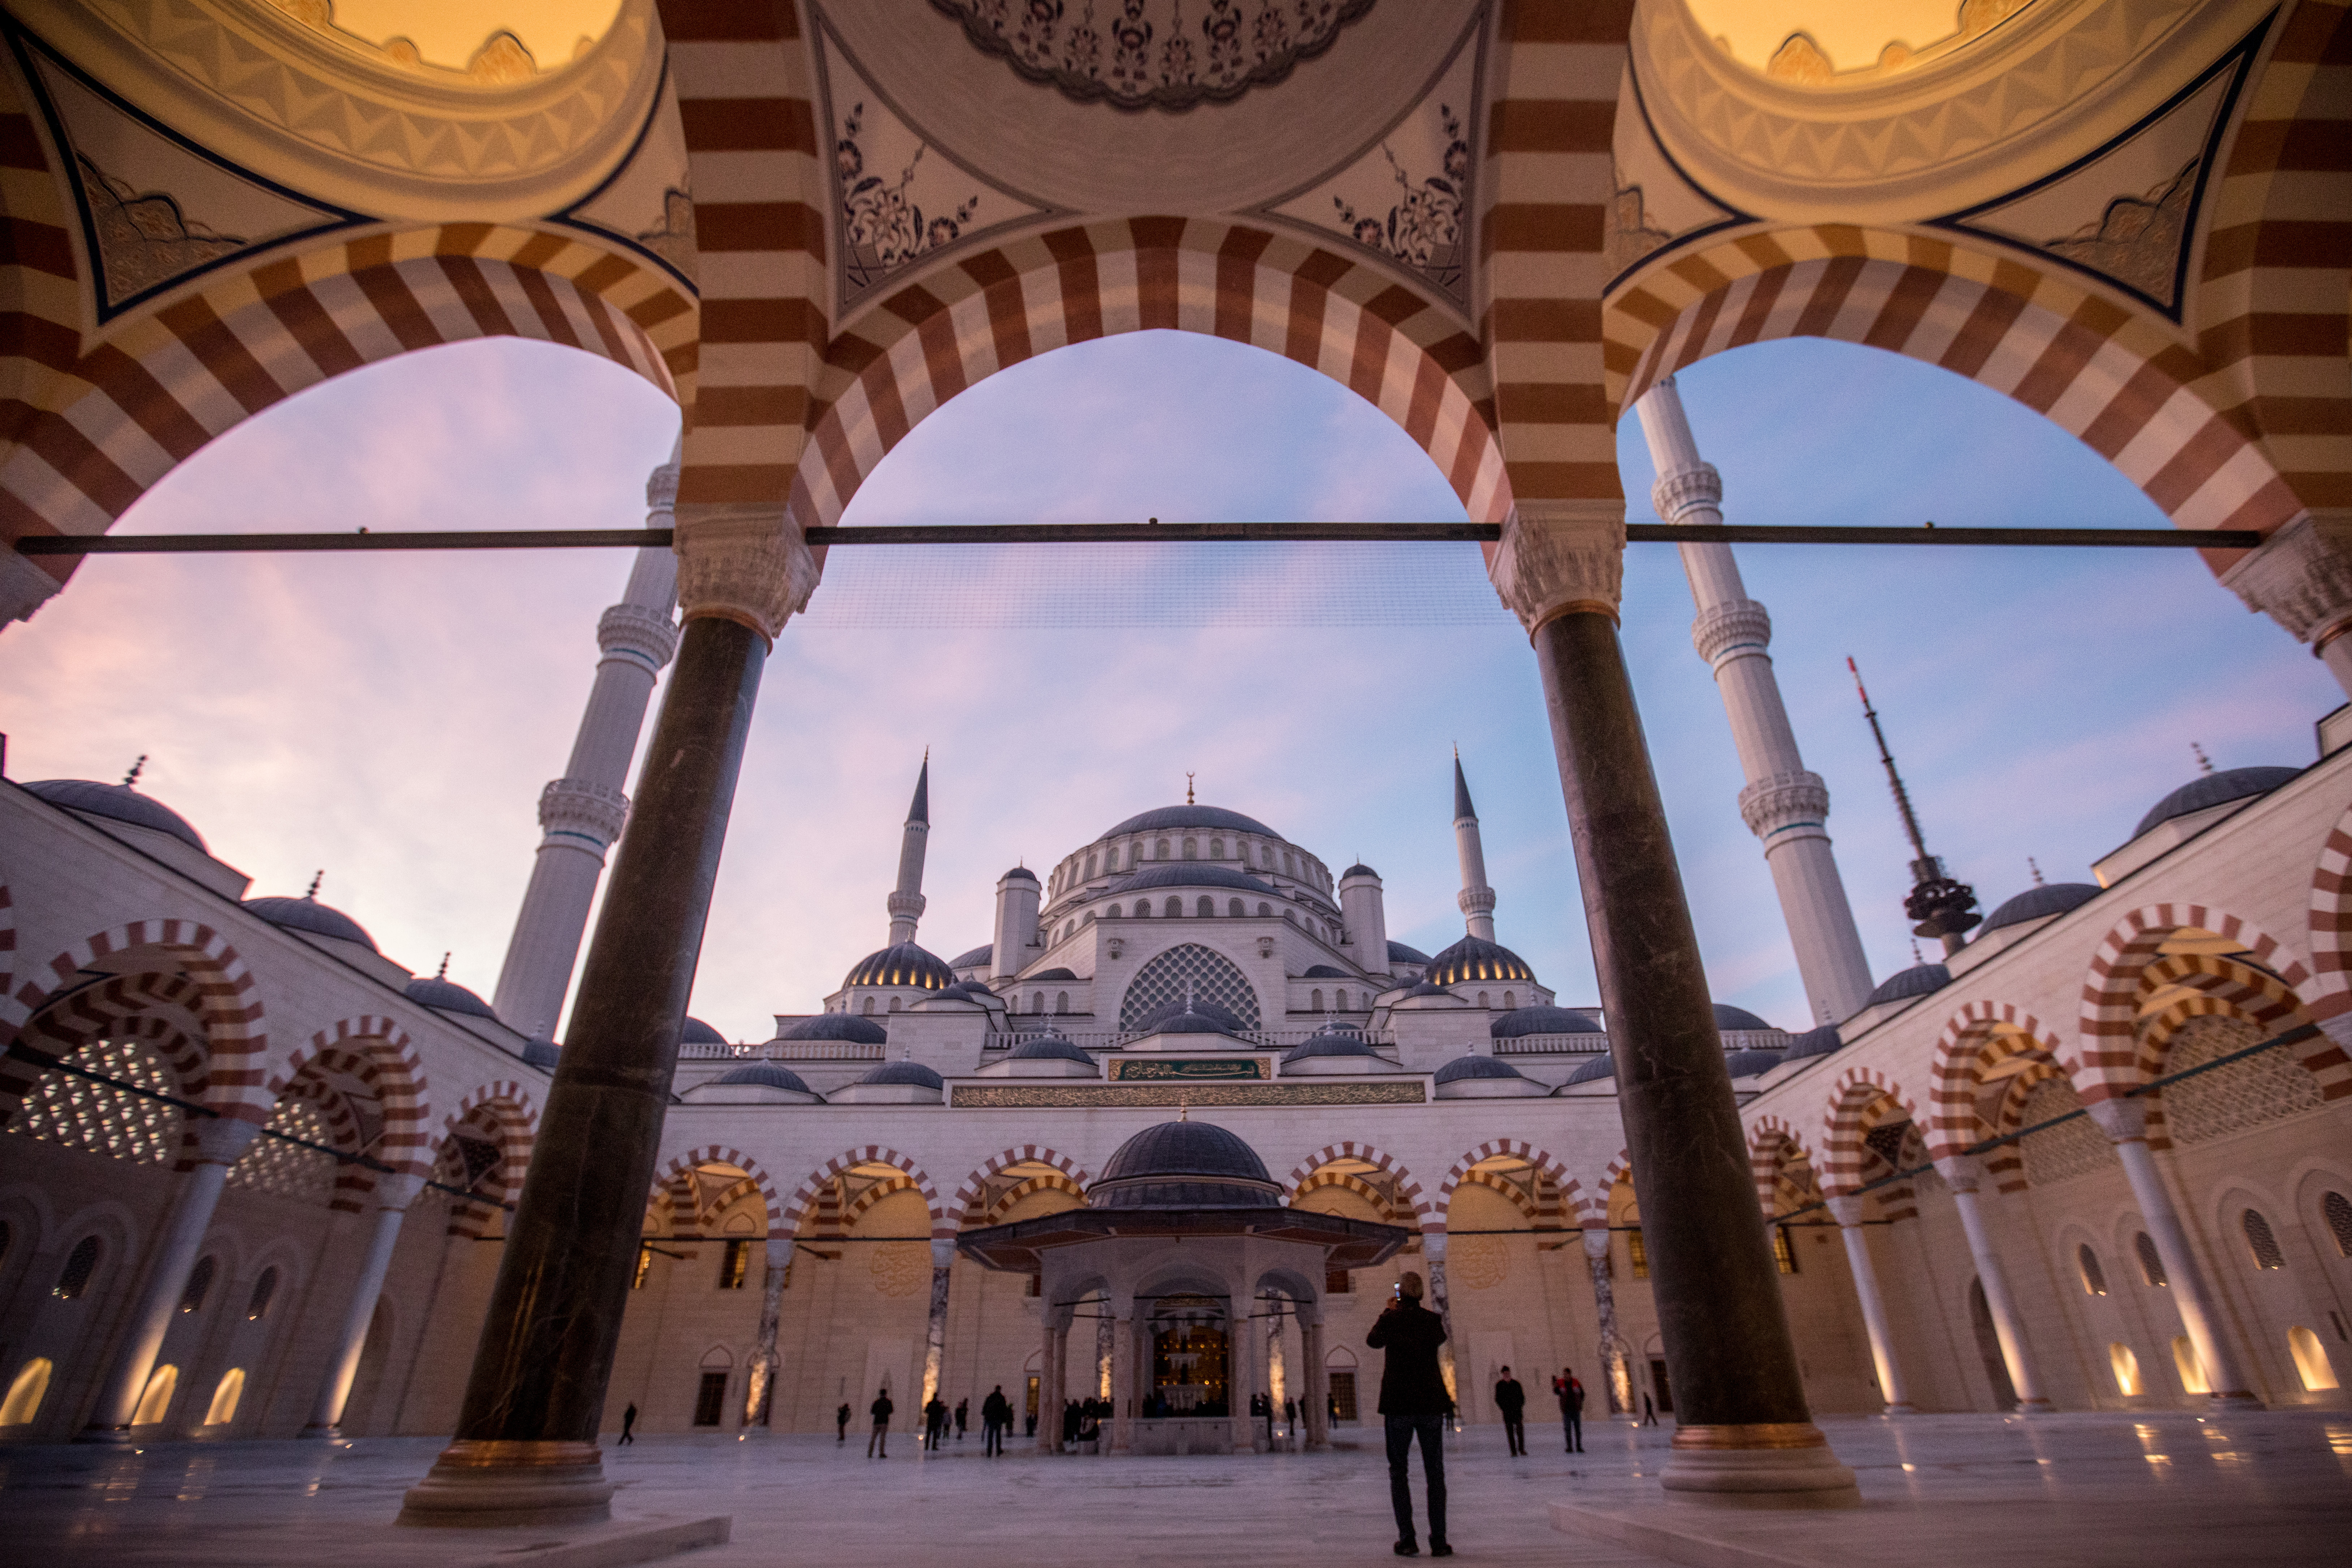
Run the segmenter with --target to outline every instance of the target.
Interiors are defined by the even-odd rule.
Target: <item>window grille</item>
[[[178,1141],[182,1118],[178,1108],[110,1084],[100,1083],[53,1069],[43,1073],[10,1123],[10,1130],[70,1148],[138,1163],[162,1163],[171,1158]],[[173,1094],[177,1087],[162,1062],[139,1042],[100,1040],[72,1053],[64,1059],[87,1070],[117,1079],[156,1094]]]
[[[257,1280],[249,1300],[247,1316],[248,1321],[259,1321],[265,1319],[270,1308],[279,1279],[278,1269],[274,1267],[265,1268]]]
[[[2029,1183],[2038,1187],[2110,1169],[2116,1161],[2109,1142],[2088,1117],[2081,1117],[2024,1138],[2021,1146]],[[2030,1126],[2081,1110],[2081,1100],[2070,1082],[2060,1077],[2042,1081],[2027,1093],[2020,1109],[2020,1124]]]
[[[1636,1227],[1627,1232],[1628,1249],[1633,1279],[1643,1279],[1649,1278],[1645,1247],[1643,1233],[1640,1228]]]
[[[1245,908],[1242,900],[1238,899],[1230,899],[1228,902],[1228,918],[1244,918],[1245,914]]]
[[[2264,1271],[2283,1269],[2284,1261],[2283,1253],[2268,1221],[2259,1211],[2250,1208],[2242,1214],[2242,1225],[2249,1247],[2257,1268]]]
[[[2341,1256],[2352,1258],[2352,1201],[2340,1192],[2331,1191],[2323,1197],[2323,1213]],[[0,1255],[5,1255],[5,1242],[0,1242]]]
[[[200,1259],[191,1272],[179,1304],[179,1311],[183,1314],[192,1314],[201,1310],[215,1275],[216,1258],[208,1255]]]
[[[1261,1027],[1258,998],[1242,971],[1224,956],[1200,943],[1185,943],[1160,953],[1143,965],[1127,989],[1121,1003],[1119,1028],[1137,1029],[1153,1014],[1171,1004],[1182,1002],[1188,994],[1233,1012],[1248,1030]]]
[[[244,1187],[301,1202],[326,1203],[333,1193],[337,1163],[332,1154],[267,1135],[256,1138],[231,1166],[224,1181],[228,1187]],[[319,1109],[310,1100],[290,1098],[280,1100],[264,1131],[284,1133],[310,1143],[331,1146],[335,1137]]]
[[[2185,1145],[2207,1141],[2319,1109],[2324,1101],[2317,1083],[2285,1047],[2268,1050],[2168,1086],[2163,1092],[2167,1121],[2174,1142]],[[2167,1073],[2182,1071],[2258,1043],[2263,1031],[2245,1020],[2218,1015],[2191,1020],[2175,1034],[2165,1064]]]
[[[51,1293],[59,1300],[71,1300],[84,1294],[101,1258],[102,1245],[99,1237],[90,1235],[79,1242],[70,1254]]]
[[[745,1240],[730,1240],[725,1242],[719,1270],[719,1288],[727,1290],[740,1289],[746,1287],[751,1244]]]
[[[648,1245],[641,1245],[633,1276],[632,1289],[642,1289],[646,1284],[654,1255],[652,1247]]]
[[[1345,1422],[1353,1422],[1359,1419],[1357,1375],[1353,1371],[1332,1371],[1328,1375],[1330,1406],[1336,1419]]]
[[[1181,900],[1172,895],[1166,899],[1163,907],[1163,917],[1168,918],[1181,917]]]
[[[1787,1226],[1774,1226],[1771,1232],[1772,1249],[1778,1272],[1784,1275],[1795,1275],[1798,1271],[1795,1254]]]
[[[2134,1244],[2140,1269],[2147,1284],[2152,1288],[2162,1288],[2168,1285],[2168,1279],[2159,1252],[2150,1237],[2144,1231],[2136,1236]]]
[[[2103,1297],[2108,1293],[2102,1266],[2095,1251],[2085,1243],[2078,1246],[2077,1260],[2078,1268],[2084,1291],[2089,1295]]]
[[[693,1422],[696,1426],[717,1426],[721,1424],[729,1375],[728,1372],[703,1372],[700,1376]]]

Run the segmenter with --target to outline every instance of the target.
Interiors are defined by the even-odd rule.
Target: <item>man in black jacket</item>
[[[1509,1366],[1504,1365],[1494,1391],[1495,1402],[1505,1426],[1509,1453],[1517,1457],[1525,1457],[1524,1411],[1526,1397],[1523,1386],[1512,1374]]]
[[[1448,1397],[1439,1367],[1438,1348],[1447,1341],[1443,1319],[1421,1306],[1425,1288],[1419,1273],[1404,1273],[1393,1298],[1368,1335],[1368,1347],[1386,1352],[1378,1410],[1385,1418],[1392,1505],[1400,1531],[1393,1551],[1401,1556],[1419,1555],[1408,1479],[1408,1463],[1412,1443],[1418,1436],[1426,1482],[1432,1556],[1453,1555],[1446,1533],[1442,1433]]]

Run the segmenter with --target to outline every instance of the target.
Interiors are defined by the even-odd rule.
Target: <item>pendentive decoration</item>
[[[1603,293],[1614,292],[1641,266],[1664,251],[1676,249],[1754,219],[1704,190],[1662,146],[1637,79],[1630,69],[1623,76],[1637,113],[1617,115],[1612,143],[1612,195],[1603,243],[1604,258],[1611,276]]]
[[[656,89],[652,109],[627,156],[608,179],[589,195],[550,220],[617,242],[658,264],[690,290],[698,290],[698,256],[688,157],[679,109],[673,92]]]
[[[1370,12],[1374,0],[932,0],[937,8],[961,22],[975,47],[1003,58],[1024,79],[1054,86],[1079,102],[1107,101],[1118,109],[1184,110],[1204,102],[1232,102],[1252,88],[1281,82],[1298,63],[1328,51],[1344,26]]]

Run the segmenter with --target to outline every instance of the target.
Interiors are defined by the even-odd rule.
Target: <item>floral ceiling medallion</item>
[[[1231,102],[1253,87],[1280,82],[1297,63],[1327,51],[1344,26],[1369,13],[1374,0],[932,0],[939,9],[961,21],[976,47],[1004,58],[1024,79],[1051,84],[1079,102],[1107,101],[1126,110],[1188,110],[1204,101]]]

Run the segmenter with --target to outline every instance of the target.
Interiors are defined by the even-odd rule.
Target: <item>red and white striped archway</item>
[[[2166,941],[2182,930],[2204,931],[2239,942],[2260,964],[2274,973],[2299,999],[2312,976],[2298,957],[2272,935],[2231,911],[2189,902],[2153,904],[2127,912],[2112,927],[2096,952],[2083,990],[2079,1024],[2083,1047],[2074,1084],[2086,1104],[2118,1096],[2144,1082],[2146,1075],[2137,1032],[2139,999],[2144,980]]]
[[[1411,1215],[1412,1224],[1422,1228],[1442,1227],[1443,1216],[1424,1195],[1419,1184],[1401,1161],[1372,1144],[1343,1141],[1328,1144],[1294,1165],[1286,1181],[1285,1203],[1294,1202],[1310,1178],[1338,1161],[1358,1161],[1373,1166],[1387,1175],[1395,1190],[1397,1205]]]
[[[2019,1057],[2034,1057],[2071,1075],[2074,1065],[2071,1058],[2061,1062],[2058,1038],[2035,1016],[2008,1003],[1982,1001],[1968,1003],[1950,1018],[1932,1051],[1928,1093],[1929,1115],[1923,1130],[1931,1159],[1955,1156],[1984,1137],[1978,1100],[1991,1070]]]
[[[364,1016],[340,1020],[313,1035],[309,1042],[296,1049],[270,1082],[272,1096],[283,1094],[310,1063],[329,1054],[353,1064],[342,1068],[376,1095],[385,1122],[373,1154],[403,1173],[429,1178],[434,1156],[428,1127],[431,1110],[427,1078],[413,1040],[394,1018]]]
[[[202,1028],[205,1055],[203,1104],[223,1116],[260,1125],[267,1123],[275,1100],[268,1087],[268,1043],[264,1009],[254,975],[224,934],[200,922],[177,918],[137,921],[94,934],[47,961],[54,994],[68,990],[103,960],[148,948],[167,955],[184,969],[194,988],[183,1005]]]
[[[911,1156],[886,1145],[866,1145],[849,1149],[825,1161],[803,1178],[788,1203],[782,1205],[778,1233],[786,1237],[795,1233],[815,1205],[820,1194],[840,1174],[861,1165],[886,1165],[909,1178],[927,1204],[933,1239],[951,1238],[956,1231],[933,1183]],[[728,1157],[728,1163],[743,1164],[741,1157]]]

